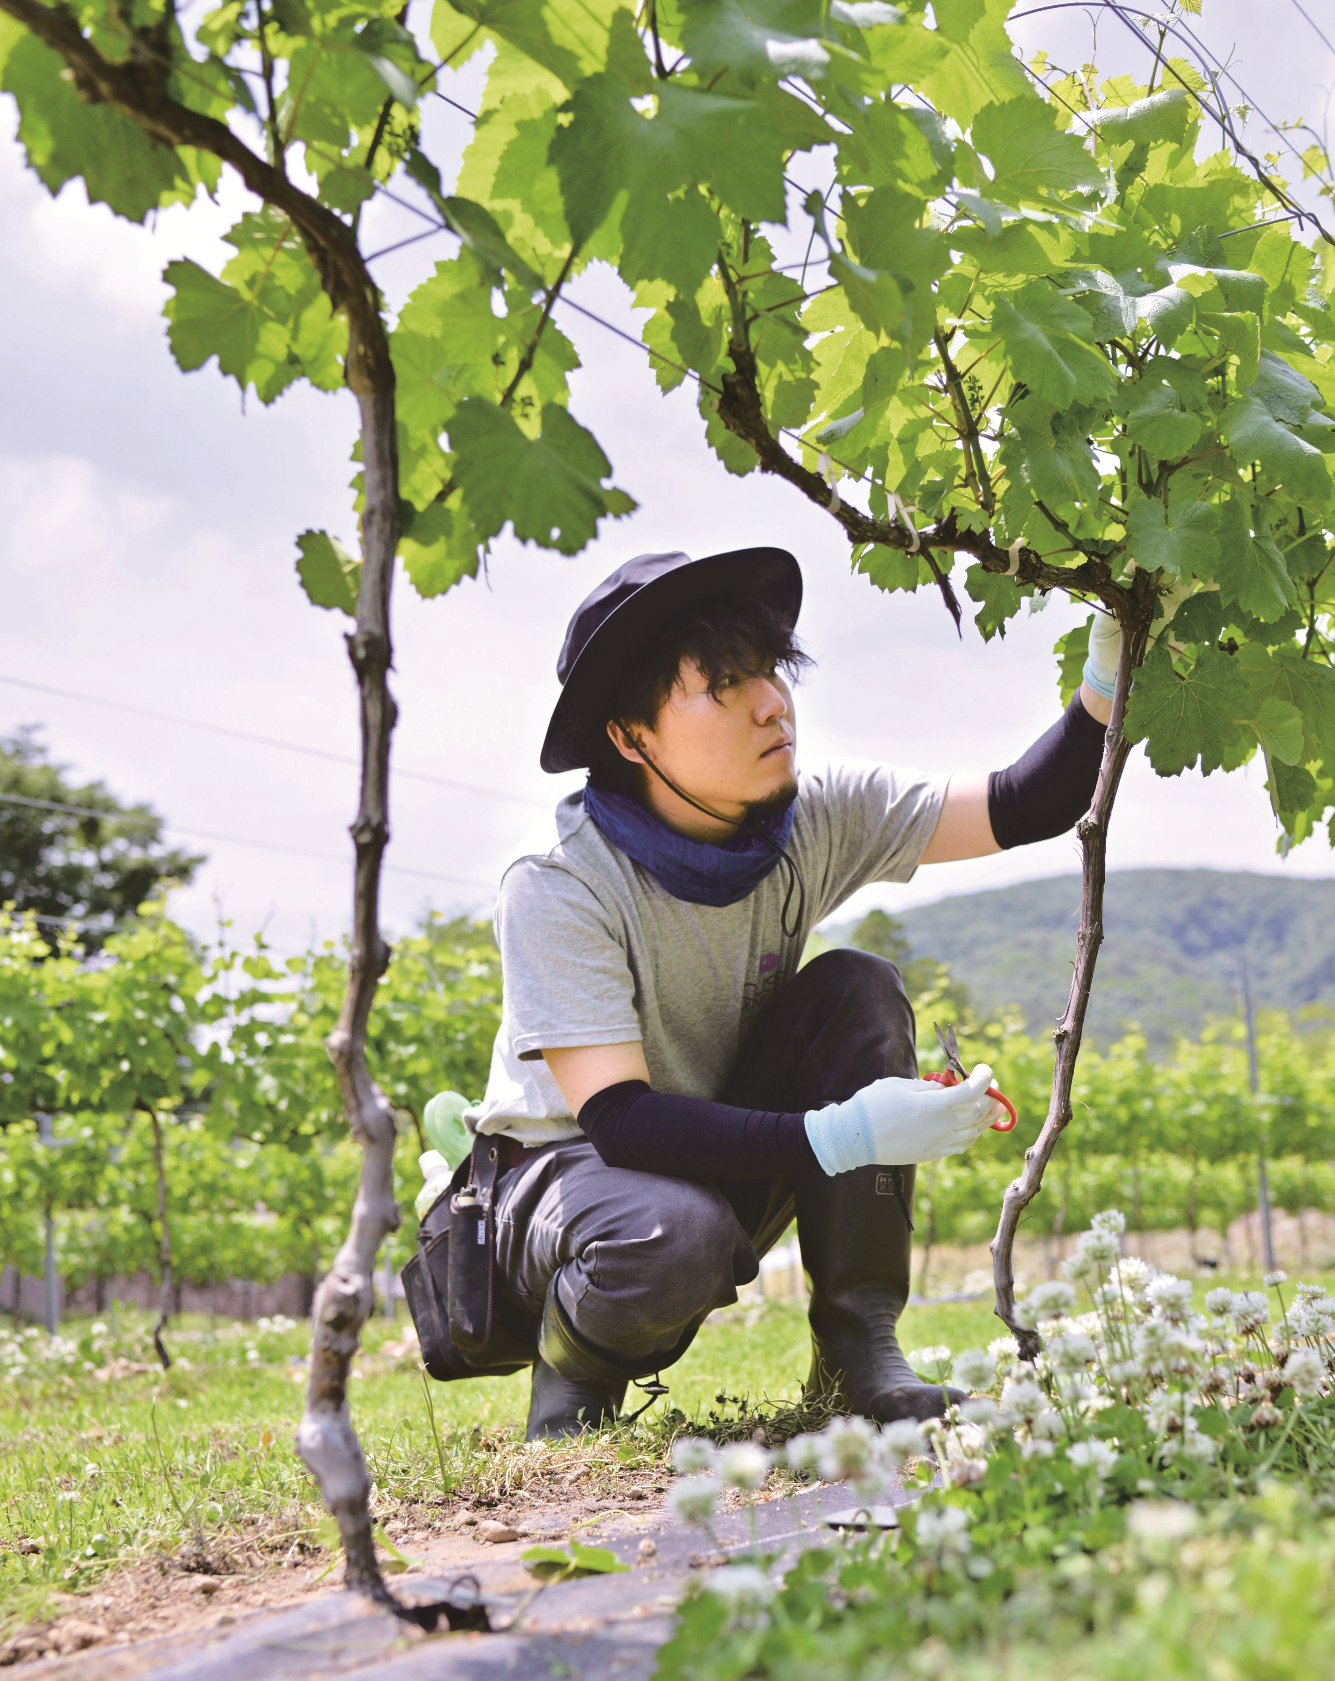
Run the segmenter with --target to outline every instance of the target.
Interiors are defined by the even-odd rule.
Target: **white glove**
[[[1105,612],[1096,612],[1089,636],[1088,656],[1083,671],[1083,680],[1097,693],[1111,701],[1114,693],[1116,674],[1121,647],[1121,630],[1117,619]]]
[[[949,1088],[932,1082],[892,1077],[873,1082],[843,1103],[805,1114],[806,1131],[822,1169],[831,1175],[867,1165],[905,1165],[937,1160],[964,1152],[988,1126],[1007,1115],[1005,1108],[987,1094],[993,1073],[986,1064],[978,1064],[965,1081]]]

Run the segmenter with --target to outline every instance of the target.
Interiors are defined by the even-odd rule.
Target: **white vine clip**
[[[818,458],[818,464],[820,473],[830,487],[831,497],[828,508],[832,514],[837,514],[841,506],[840,498],[835,482],[835,477],[830,455],[827,451],[820,451]]]
[[[1014,576],[1018,574],[1020,554],[1023,543],[1023,538],[1018,538],[1008,547],[1009,561],[1006,576]]]
[[[890,496],[900,519],[907,528],[912,538],[911,544],[907,552],[911,554],[919,552],[920,546],[920,537],[911,517],[910,509],[903,501],[897,492],[891,491]]]

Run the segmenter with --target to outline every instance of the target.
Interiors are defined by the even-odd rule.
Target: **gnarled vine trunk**
[[[1133,598],[1140,612],[1126,612],[1121,616],[1122,640],[1111,717],[1107,728],[1102,764],[1090,810],[1076,827],[1083,851],[1081,910],[1074,971],[1066,1009],[1054,1032],[1056,1059],[1048,1114],[1039,1135],[1026,1152],[1024,1168],[1005,1193],[997,1231],[992,1242],[996,1312],[1019,1342],[1023,1359],[1033,1359],[1040,1348],[1036,1332],[1015,1322],[1013,1246],[1022,1214],[1041,1188],[1044,1171],[1071,1116],[1070,1096],[1102,934],[1108,824],[1130,747],[1122,728],[1133,673],[1144,656],[1154,599],[1146,594],[1144,574],[1137,574]]]
[[[389,748],[396,711],[386,680],[392,657],[389,621],[390,586],[398,533],[398,492],[393,373],[384,341],[368,346],[351,320],[348,377],[359,404],[365,481],[362,539],[363,560],[355,630],[346,640],[358,684],[361,739],[361,786],[357,817],[351,829],[355,847],[354,902],[347,982],[337,1025],[326,1045],[337,1072],[351,1131],[364,1151],[349,1233],[314,1298],[311,1358],[305,1409],[297,1434],[297,1452],[316,1479],[339,1528],[347,1562],[347,1585],[399,1610],[383,1580],[375,1554],[369,1507],[370,1480],[346,1401],[348,1381],[361,1330],[374,1308],[374,1261],[383,1239],[401,1223],[392,1183],[396,1128],[391,1104],[370,1075],[366,1057],[366,1030],[376,988],[390,957],[378,925],[381,861],[388,838]]]

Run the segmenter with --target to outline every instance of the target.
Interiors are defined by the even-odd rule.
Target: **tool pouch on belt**
[[[498,1291],[495,1234],[495,1195],[502,1166],[498,1142],[483,1137],[456,1170],[445,1193],[432,1205],[419,1227],[417,1251],[402,1272],[405,1292],[429,1375],[442,1381],[489,1373],[511,1373],[532,1362],[536,1354],[537,1326]]]

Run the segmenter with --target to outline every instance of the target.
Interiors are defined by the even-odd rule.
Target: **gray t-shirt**
[[[789,851],[805,885],[807,905],[795,938],[784,937],[780,924],[788,872],[778,867],[747,898],[727,907],[709,907],[675,899],[647,871],[603,837],[575,793],[562,800],[541,830],[528,837],[503,875],[495,918],[504,982],[502,1023],[495,1042],[486,1095],[464,1118],[477,1133],[505,1133],[530,1146],[579,1135],[579,1128],[541,1055],[544,1049],[641,1041],[654,1089],[713,1100],[722,1091],[749,1025],[770,997],[792,977],[811,929],[867,882],[910,880],[939,819],[948,779],[861,761],[843,761],[800,779]]]

